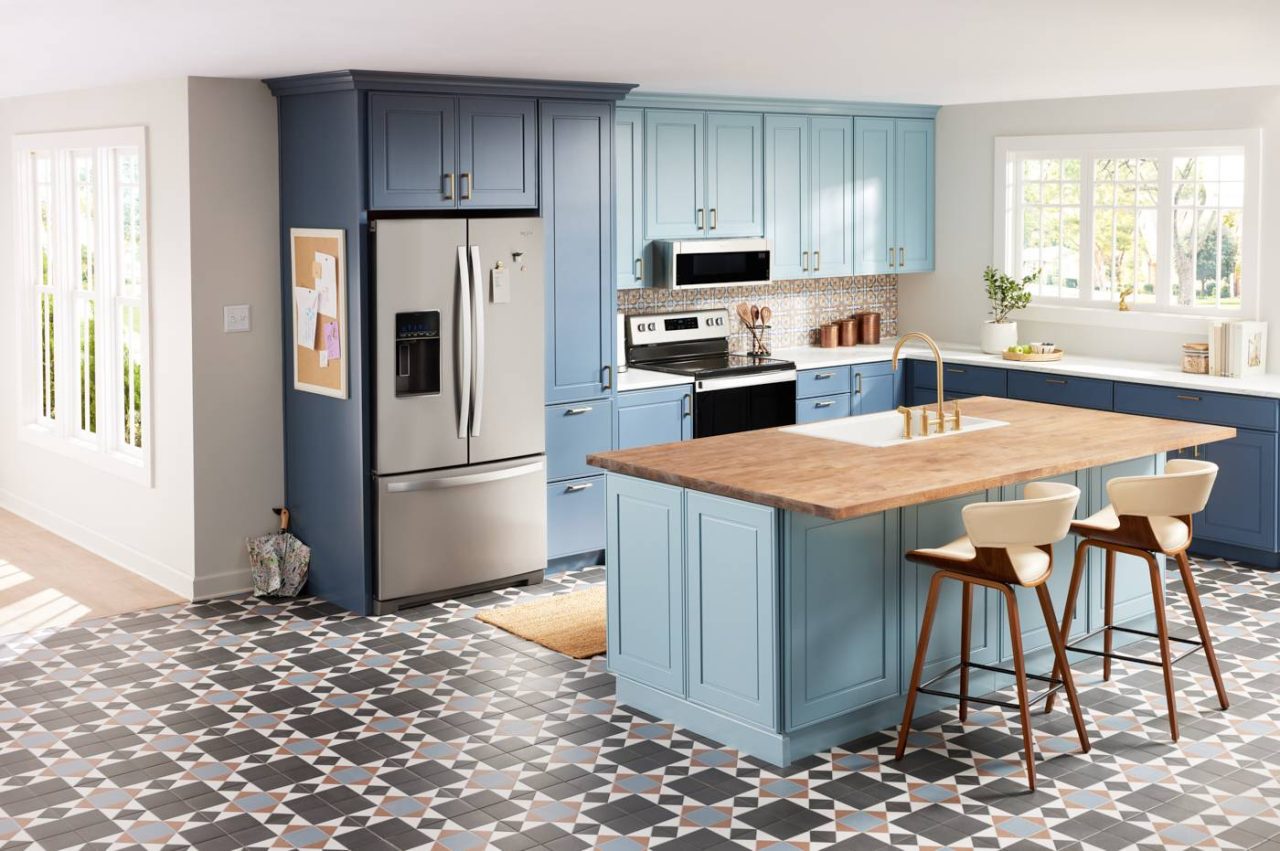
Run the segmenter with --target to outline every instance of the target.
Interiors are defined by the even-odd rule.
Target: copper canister
[[[839,345],[842,347],[851,347],[856,346],[858,339],[858,321],[852,318],[838,320],[839,334]]]
[[[881,315],[877,312],[861,312],[854,315],[858,325],[858,342],[865,344],[879,344],[881,335],[880,326]]]
[[[839,342],[839,327],[837,323],[829,323],[821,326],[819,330],[819,346],[823,348],[833,348],[838,346]]]

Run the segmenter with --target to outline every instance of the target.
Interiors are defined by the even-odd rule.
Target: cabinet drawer
[[[1137,384],[1117,383],[1115,387],[1115,410],[1120,412],[1255,429],[1273,432],[1277,431],[1280,404],[1278,400],[1221,393]]]
[[[606,498],[604,476],[595,476],[547,484],[548,538],[548,558],[553,558],[604,549],[606,530],[605,523]]]
[[[1008,392],[1010,398],[1111,411],[1113,400],[1113,382],[1105,380],[1045,374],[1038,372],[1012,370],[1007,374]]]
[[[846,393],[798,400],[796,404],[796,424],[803,424],[838,418],[848,417],[851,413],[851,396]]]
[[[798,373],[797,378],[797,398],[803,399],[818,396],[823,396],[850,392],[850,370],[848,366],[837,366],[828,368],[805,370]]]
[[[1007,395],[1005,370],[997,368],[944,363],[944,390],[977,396],[982,395],[1003,397]],[[936,369],[932,363],[925,361],[913,361],[912,367],[913,383],[916,388],[936,388]]]
[[[585,459],[588,454],[612,449],[612,403],[609,399],[546,407],[546,427],[548,479],[553,480],[598,473],[597,469],[587,465]]]

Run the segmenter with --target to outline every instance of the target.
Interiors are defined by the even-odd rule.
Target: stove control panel
[[[665,314],[632,315],[625,318],[628,346],[635,346],[665,343],[720,339],[727,338],[732,330],[729,311],[725,309],[716,309]]]

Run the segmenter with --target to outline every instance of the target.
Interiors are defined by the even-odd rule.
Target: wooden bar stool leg
[[[1061,643],[1064,647],[1069,639],[1071,625],[1078,596],[1085,570],[1089,541],[1086,539],[1081,541],[1077,547],[1070,580],[1060,632]],[[1056,659],[1051,677],[1056,679],[1060,677],[1060,666],[1070,663],[1064,651],[1061,661]],[[1056,694],[1049,694],[1045,702],[1045,714],[1051,712]]]
[[[934,574],[931,582],[921,626],[921,630],[911,679],[905,702],[903,719],[896,751],[895,759],[900,760],[904,757],[917,696],[917,690],[921,680],[936,608],[940,583],[945,577],[945,573],[939,572]]]
[[[967,720],[969,671],[968,666],[971,649],[972,600],[973,588],[971,583],[963,581],[962,586],[961,664],[960,673],[960,688],[959,717],[962,723]]]
[[[1205,616],[1191,570],[1191,566],[1186,551],[1181,551],[1176,557],[1180,571],[1206,657],[1215,685],[1221,709],[1225,710],[1229,708],[1229,699],[1222,678]]]
[[[1106,548],[1104,599],[1104,624],[1106,628],[1103,635],[1104,651],[1107,655],[1103,657],[1103,681],[1109,681],[1111,677],[1112,660],[1110,656],[1113,645],[1113,632],[1110,628],[1114,621],[1114,600],[1116,553],[1110,548]]]
[[[1036,791],[1036,774],[1033,737],[1029,710],[1025,666],[1020,625],[1016,597],[1012,588],[1006,587],[1002,591],[1006,599],[1011,635],[1012,650],[1025,755],[1030,791]]]
[[[1057,632],[1052,600],[1046,586],[1042,583],[1036,590],[1049,634],[1055,658],[1055,671],[1060,668],[1062,672],[1061,676],[1069,705],[1081,744],[1083,753],[1088,753],[1091,747],[1079,704],[1078,696],[1076,691],[1070,666],[1066,656],[1065,643],[1061,635]]]
[[[1149,565],[1158,638],[1160,647],[1161,661],[1164,677],[1170,731],[1173,742],[1177,742],[1179,737],[1175,695],[1175,686],[1172,667],[1172,658],[1168,633],[1163,586],[1162,570],[1156,558],[1148,553],[1144,553]]]

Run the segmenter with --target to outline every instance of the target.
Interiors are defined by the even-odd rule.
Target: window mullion
[[[1079,253],[1079,279],[1080,299],[1087,302],[1093,300],[1093,278],[1094,218],[1093,204],[1094,200],[1094,186],[1093,179],[1094,165],[1092,152],[1086,151],[1081,154],[1080,240]]]
[[[114,378],[117,374],[113,344],[113,300],[111,296],[111,283],[114,279],[113,219],[110,212],[113,207],[112,155],[110,148],[99,148],[95,160],[96,173],[94,218],[96,227],[97,265],[94,292],[95,302],[95,331],[97,438],[99,448],[105,451],[113,448],[114,424]]]
[[[1169,307],[1173,305],[1172,288],[1172,253],[1174,249],[1173,230],[1172,151],[1162,151],[1158,158],[1157,230],[1156,289],[1157,307]]]
[[[74,436],[79,416],[79,402],[75,384],[78,362],[75,342],[74,231],[74,175],[71,150],[57,149],[53,159],[53,183],[51,188],[53,233],[51,255],[56,257],[54,280],[54,392],[56,399],[55,428],[63,438]]]

